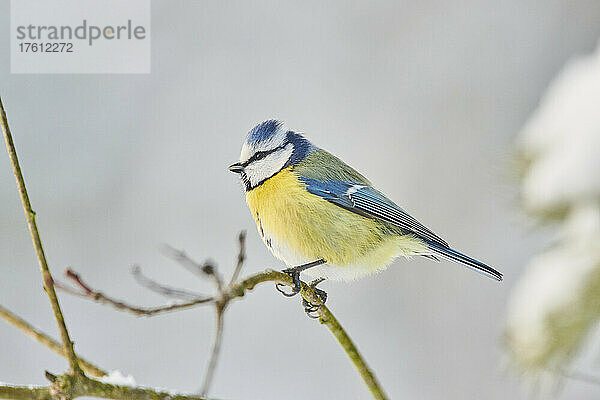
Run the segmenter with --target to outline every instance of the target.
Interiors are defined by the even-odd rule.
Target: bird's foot
[[[301,289],[300,272],[302,271],[297,266],[292,268],[285,269],[281,272],[288,274],[293,280],[294,286],[290,292],[287,292],[282,288],[286,286],[280,283],[276,283],[276,289],[282,294],[287,297],[292,297],[299,293]]]
[[[321,301],[319,304],[314,304],[310,302],[303,298],[302,302],[304,307],[304,310],[308,317],[315,319],[319,317],[318,312],[320,308],[324,305],[327,299],[327,294],[324,290],[317,288],[317,285],[324,281],[326,278],[319,278],[314,280],[309,284],[310,288],[314,291]]]
[[[294,286],[291,292],[286,292],[281,288],[286,285],[276,284],[276,289],[286,297],[291,297],[299,293],[301,289],[300,273],[306,270],[320,265],[325,264],[325,260],[321,259],[315,261],[282,270],[282,272],[287,274],[293,279]]]

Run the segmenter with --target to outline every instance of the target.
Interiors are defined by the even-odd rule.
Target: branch
[[[207,397],[211,385],[219,356],[223,334],[223,329],[224,309],[218,306],[215,315],[216,315],[216,323],[215,334],[212,346],[211,353],[204,376],[200,394]]]
[[[182,250],[177,249],[169,245],[165,245],[164,248],[165,254],[177,262],[186,269],[192,273],[202,278],[209,276],[214,274],[214,267],[212,263],[208,261],[202,264],[196,262],[192,259]]]
[[[27,386],[16,386],[0,385],[0,398],[4,399],[27,400],[54,400],[54,398],[50,391],[50,387],[45,387],[35,388]]]
[[[209,361],[206,369],[200,394],[207,396],[213,378],[220,352],[223,335],[224,312],[231,298],[224,292],[222,282],[220,286],[217,279],[217,283],[219,294],[219,300],[215,302],[216,329]],[[238,236],[238,253],[236,266],[230,280],[228,288],[236,283],[246,258],[245,251],[245,247],[246,231],[241,231]]]
[[[4,136],[8,152],[15,177],[29,229],[42,274],[44,287],[50,301],[56,322],[58,326],[63,346],[71,367],[71,372],[75,374],[82,374],[74,349],[74,346],[69,335],[55,290],[53,283],[53,279],[49,269],[38,230],[35,218],[35,213],[32,209],[19,163],[4,107],[0,97],[0,122]]]
[[[121,311],[126,311],[134,314],[138,316],[152,316],[169,312],[190,308],[200,304],[209,303],[215,300],[211,297],[205,297],[183,303],[170,304],[165,306],[153,307],[139,307],[130,305],[122,301],[114,299],[100,292],[93,289],[85,283],[75,271],[67,269],[65,273],[68,278],[76,284],[82,291],[78,291],[56,281],[55,286],[64,291],[70,294],[100,303],[111,306]]]
[[[325,305],[321,305],[317,311],[320,323],[325,325],[330,331],[349,357],[365,383],[374,398],[382,400],[387,399],[386,395],[377,380],[375,376],[351,339],[344,329],[331,312]],[[294,282],[290,276],[282,272],[270,270],[266,271],[250,276],[232,287],[229,292],[232,299],[238,297],[243,297],[247,290],[251,290],[257,285],[264,282],[273,282],[283,284],[294,288]],[[312,288],[304,282],[301,282],[301,289],[300,293],[304,299],[313,304],[320,304],[321,300]]]
[[[236,267],[231,277],[229,285],[233,285],[237,281],[242,268],[244,262],[246,258],[245,250],[245,246],[246,232],[241,230],[238,237],[238,242],[239,248]]]
[[[3,307],[0,305],[0,317],[27,335],[61,356],[68,357],[63,346],[45,333],[41,332],[24,320]],[[79,362],[83,370],[93,376],[99,377],[106,376],[107,373],[86,360],[79,358]]]
[[[322,305],[317,312],[320,322],[327,327],[344,350],[352,362],[374,398],[383,400],[387,398],[375,376],[345,330],[326,306]],[[250,276],[224,289],[222,293],[222,301],[228,304],[231,300],[243,297],[246,293],[262,283],[269,282],[282,284],[294,288],[294,283],[289,275],[282,272],[271,270],[267,270]],[[90,294],[76,293],[80,297],[110,305],[122,311],[127,311],[139,315],[153,316],[153,313],[140,313],[137,307],[125,305],[122,301],[109,299],[101,293],[91,288],[79,278],[78,282],[83,285]],[[302,281],[300,295],[311,304],[320,304],[321,300],[311,287]],[[193,304],[187,303],[185,307],[208,303],[215,304],[208,301]],[[169,306],[156,308],[160,310],[167,310]],[[189,259],[185,256],[184,262],[188,263]]]
[[[23,400],[55,400],[74,399],[80,397],[93,397],[108,398],[116,400],[206,400],[206,398],[192,395],[177,395],[148,388],[135,387],[119,385],[113,385],[89,378],[83,375],[69,375],[55,376],[46,372],[47,377],[54,382],[50,386],[44,387],[13,386],[7,385],[0,385],[0,398],[6,399]]]
[[[171,287],[161,284],[143,274],[141,268],[136,265],[132,268],[131,273],[138,284],[154,292],[166,297],[174,298],[184,300],[193,301],[208,297],[185,290]]]

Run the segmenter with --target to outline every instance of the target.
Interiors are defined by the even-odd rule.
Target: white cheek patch
[[[264,158],[253,162],[245,167],[244,171],[252,187],[269,178],[274,175],[282,169],[293,154],[294,146],[290,143],[283,148],[268,155]]]

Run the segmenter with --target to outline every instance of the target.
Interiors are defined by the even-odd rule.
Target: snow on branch
[[[538,221],[556,223],[556,236],[550,246],[532,259],[514,290],[508,305],[506,332],[506,343],[513,360],[526,371],[563,370],[581,348],[590,332],[600,317],[600,44],[595,53],[570,62],[552,83],[535,111],[520,134],[517,145],[519,155],[525,160],[522,181],[522,205]]]

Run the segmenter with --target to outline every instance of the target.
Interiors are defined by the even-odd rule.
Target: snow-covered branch
[[[509,351],[514,361],[524,370],[555,370],[564,368],[581,347],[589,333],[600,317],[600,45],[595,53],[570,62],[552,83],[535,111],[519,136],[518,153],[525,162],[522,178],[522,203],[525,209],[539,221],[556,223],[556,237],[548,248],[533,258],[514,290],[508,306],[506,338]]]

